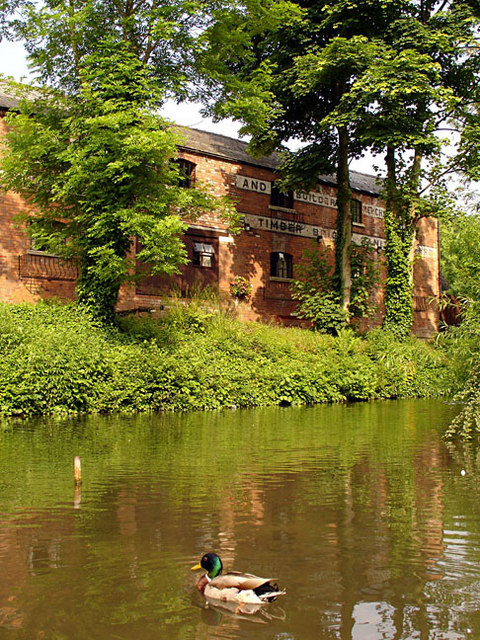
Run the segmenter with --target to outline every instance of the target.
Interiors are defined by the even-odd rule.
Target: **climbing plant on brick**
[[[176,155],[180,136],[171,125],[158,116],[158,111],[168,97],[182,94],[188,81],[184,73],[195,44],[191,29],[202,27],[201,4],[180,1],[169,5],[152,2],[133,3],[126,0],[98,2],[90,0],[49,0],[37,5],[21,2],[14,3],[19,12],[12,23],[18,37],[24,37],[30,63],[44,85],[31,92],[20,86],[21,102],[19,112],[11,112],[7,118],[11,127],[2,164],[2,184],[21,194],[29,205],[25,212],[27,227],[57,254],[75,259],[79,273],[77,292],[79,301],[89,306],[97,317],[107,322],[112,322],[120,286],[135,277],[135,263],[132,248],[133,238],[138,238],[142,247],[136,258],[151,265],[154,273],[172,274],[187,258],[181,238],[186,220],[205,210],[227,215],[232,211],[228,204],[208,195],[197,184],[191,189],[181,188],[178,164],[171,161]]]

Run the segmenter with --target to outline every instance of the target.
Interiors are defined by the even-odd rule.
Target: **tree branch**
[[[144,65],[149,62],[150,57],[154,50],[159,40],[155,41],[152,36],[152,31],[155,18],[150,21],[147,33],[147,41],[145,47],[145,52],[143,58]],[[158,6],[158,0],[153,0],[151,8],[151,12],[153,15]]]
[[[420,197],[423,194],[433,186],[443,177],[455,171],[460,165],[461,160],[465,157],[473,145],[471,145],[461,153],[457,155],[450,165],[448,165],[446,169],[439,174],[417,193]]]
[[[76,35],[74,27],[75,8],[74,4],[74,0],[69,0],[68,10],[69,14],[69,19],[68,26],[74,62],[75,71],[78,79],[81,80],[80,59],[76,38]]]
[[[447,5],[448,5],[449,1],[450,0],[444,0],[441,4],[439,8],[437,9],[433,15],[436,15],[444,10]]]

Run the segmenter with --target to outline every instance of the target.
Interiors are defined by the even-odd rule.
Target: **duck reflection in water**
[[[221,624],[225,624],[234,623],[234,627],[238,625],[238,621],[243,620],[257,624],[267,624],[273,621],[286,621],[286,611],[277,605],[273,605],[267,610],[261,605],[246,604],[239,610],[238,605],[234,603],[214,601],[204,598],[196,603],[202,610],[201,618],[204,623],[210,626],[217,626]]]

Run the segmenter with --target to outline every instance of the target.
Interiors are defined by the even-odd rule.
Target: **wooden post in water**
[[[74,461],[74,479],[75,485],[78,485],[82,483],[81,461],[80,457],[79,456],[75,456]]]
[[[81,487],[82,481],[81,464],[81,460],[79,456],[75,456],[74,461],[74,508],[76,509],[80,508],[81,500]]]

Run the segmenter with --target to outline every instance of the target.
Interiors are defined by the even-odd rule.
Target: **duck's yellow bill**
[[[191,566],[191,571],[198,570],[202,568],[200,563],[198,563],[198,564],[192,567]]]

